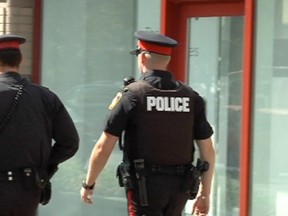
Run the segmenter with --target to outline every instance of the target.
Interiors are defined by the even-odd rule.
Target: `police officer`
[[[207,215],[209,208],[209,198],[211,187],[211,180],[213,175],[215,154],[211,139],[213,132],[211,126],[206,120],[204,103],[202,98],[188,86],[174,79],[171,73],[166,69],[171,57],[172,49],[178,43],[171,38],[154,32],[139,31],[135,33],[138,40],[138,48],[130,53],[137,56],[138,66],[142,76],[139,80],[128,85],[123,91],[118,93],[110,105],[110,113],[104,130],[91,154],[87,176],[82,185],[81,194],[82,200],[87,203],[92,203],[91,198],[96,179],[104,167],[114,146],[121,134],[125,130],[124,145],[124,166],[119,167],[121,176],[125,178],[122,182],[126,188],[129,215],[164,216],[180,216],[182,211],[189,196],[182,188],[186,178],[185,174],[193,161],[195,148],[193,143],[194,139],[199,148],[201,158],[209,163],[210,167],[201,177],[201,185],[192,210],[195,215]],[[125,170],[128,165],[128,175]]]
[[[46,177],[56,171],[58,164],[63,162],[73,156],[76,152],[78,148],[79,137],[73,122],[59,98],[47,88],[31,83],[21,77],[18,71],[22,59],[22,55],[19,46],[25,42],[25,38],[15,35],[0,35],[0,99],[1,103],[0,110],[0,186],[0,215],[4,216],[32,216],[36,214],[37,207],[40,201],[44,197],[39,186],[45,186]]]

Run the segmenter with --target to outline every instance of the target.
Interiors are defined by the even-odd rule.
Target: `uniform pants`
[[[142,207],[140,203],[137,185],[135,189],[126,192],[128,204],[128,210],[129,216],[181,216],[182,211],[184,208],[189,196],[188,194],[181,191],[183,184],[184,180],[184,176],[176,176],[154,175],[146,177],[146,182],[147,194],[149,205]]]
[[[35,216],[39,202],[40,198],[40,189],[35,187],[31,188],[24,188],[22,182],[14,182],[0,181],[0,216]]]

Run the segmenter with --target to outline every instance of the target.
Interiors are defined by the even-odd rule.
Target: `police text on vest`
[[[189,104],[190,98],[188,97],[165,97],[157,96],[159,97],[151,96],[147,96],[147,111],[151,111],[154,109],[156,109],[158,111],[177,112],[190,112],[190,109]]]

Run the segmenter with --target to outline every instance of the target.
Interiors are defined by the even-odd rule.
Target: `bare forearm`
[[[201,158],[209,163],[209,167],[208,171],[204,172],[201,177],[201,183],[200,194],[204,196],[209,196],[210,194],[212,181],[214,173],[215,160],[215,156],[214,149],[209,155],[209,157],[203,157]]]
[[[101,172],[105,166],[110,156],[115,144],[117,140],[117,137],[109,136],[107,138],[107,134],[103,133],[96,144],[95,145],[91,154],[89,164],[88,170],[86,178],[86,184],[91,185],[95,182]]]
[[[101,172],[105,166],[108,160],[109,156],[103,155],[101,153],[101,149],[99,149],[97,145],[96,145],[93,150],[90,159],[89,166],[86,179],[86,183],[89,185],[92,185],[96,180]]]
[[[215,152],[211,139],[206,139],[208,140],[203,140],[197,141],[200,151],[200,155],[201,159],[206,161],[209,163],[209,167],[208,171],[204,172],[201,177],[201,186],[199,191],[201,195],[205,196],[209,196],[210,194],[212,181],[214,173],[215,161]]]

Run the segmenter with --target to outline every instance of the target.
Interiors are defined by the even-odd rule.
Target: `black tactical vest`
[[[150,85],[146,82],[141,80],[129,85],[128,88],[137,99],[137,105],[129,122],[125,132],[125,145],[129,149],[125,148],[129,160],[140,159],[144,159],[146,163],[164,165],[175,165],[188,164],[193,161],[194,148],[193,139],[193,91],[190,87],[180,84],[180,87],[176,90],[163,90],[157,89]]]

